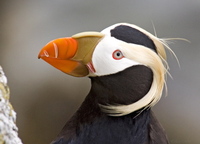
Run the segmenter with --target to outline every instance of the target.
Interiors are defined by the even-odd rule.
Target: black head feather
[[[132,27],[125,25],[120,25],[116,27],[109,32],[111,32],[111,36],[116,38],[117,39],[121,40],[125,42],[130,43],[142,45],[151,49],[156,52],[157,52],[156,49],[154,42],[146,35],[140,31]]]

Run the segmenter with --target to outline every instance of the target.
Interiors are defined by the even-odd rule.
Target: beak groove
[[[57,44],[53,42],[54,49],[55,53],[55,58],[59,58],[58,57],[59,50],[57,45],[55,45]]]

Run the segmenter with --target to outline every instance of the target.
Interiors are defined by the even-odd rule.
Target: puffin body
[[[151,109],[160,99],[165,81],[165,74],[167,70],[166,61],[166,57],[164,47],[166,44],[163,40],[156,37],[139,27],[131,24],[124,23],[120,23],[111,26],[105,29],[101,32],[86,32],[77,34],[69,38],[62,38],[51,41],[40,51],[39,58],[41,58],[56,68],[70,75],[78,77],[88,76],[91,80],[91,90],[78,110],[66,124],[52,144],[167,144],[168,142],[167,137],[163,129],[155,117]]]

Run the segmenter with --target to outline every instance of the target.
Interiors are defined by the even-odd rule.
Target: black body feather
[[[133,103],[142,98],[149,90],[151,86],[153,78],[153,74],[150,68],[140,65],[131,67],[119,73],[107,76],[95,77],[91,77],[91,81],[92,85],[90,92],[83,103],[79,109],[71,119],[66,124],[61,132],[56,139],[52,144],[168,144],[167,139],[165,134],[162,128],[153,115],[150,109],[136,111],[128,115],[116,117],[112,117],[102,112],[98,104],[128,104]]]

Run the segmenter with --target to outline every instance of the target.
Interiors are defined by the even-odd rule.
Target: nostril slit
[[[47,57],[49,57],[49,55],[47,51],[45,49],[44,51],[44,55]]]

